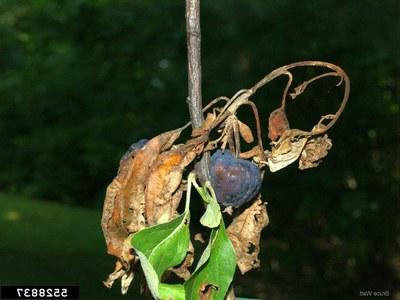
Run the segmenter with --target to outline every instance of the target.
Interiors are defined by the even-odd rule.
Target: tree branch
[[[201,41],[200,18],[200,0],[186,0],[186,26],[187,38],[188,60],[188,96],[187,101],[193,129],[201,127],[204,121],[204,118],[202,110],[201,76]],[[202,183],[209,179],[209,153],[205,153],[198,164],[196,164],[196,171],[198,174],[199,178]]]

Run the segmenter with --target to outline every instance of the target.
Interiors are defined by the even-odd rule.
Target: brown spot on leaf
[[[208,300],[212,299],[214,292],[215,291],[219,288],[211,284],[204,284],[200,286],[200,291],[199,295],[201,300]]]

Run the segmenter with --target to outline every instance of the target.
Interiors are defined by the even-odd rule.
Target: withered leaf
[[[148,226],[166,222],[173,218],[177,215],[177,209],[182,195],[183,189],[179,187],[181,186],[182,174],[186,166],[191,163],[196,156],[196,152],[192,149],[183,145],[181,145],[168,151],[161,153],[158,157],[156,162],[152,166],[147,181],[145,196],[146,218]]]
[[[120,166],[117,175],[107,189],[104,205],[102,219],[101,223],[107,246],[107,252],[111,255],[115,255],[118,259],[115,271],[109,275],[104,284],[110,288],[115,280],[121,279],[121,289],[125,294],[133,278],[132,267],[136,260],[130,241],[130,234],[134,233],[147,226],[145,215],[145,197],[144,192],[151,167],[158,157],[161,152],[170,149],[173,144],[180,135],[182,129],[178,129],[160,134],[149,141],[140,141],[132,145],[128,151],[123,157],[120,162]]]
[[[259,145],[256,145],[251,149],[245,152],[240,153],[240,158],[245,159],[250,159],[258,156],[259,158],[262,154],[262,151]]]
[[[228,235],[235,249],[237,258],[237,263],[240,271],[243,274],[254,268],[256,268],[261,264],[258,257],[260,249],[259,242],[260,244],[261,230],[268,225],[269,220],[265,204],[258,198],[250,207],[245,210],[237,217],[233,221],[227,229]]]
[[[103,281],[103,284],[110,289],[115,281],[116,280],[120,278],[125,274],[128,272],[123,268],[122,262],[118,261],[117,260],[114,272],[111,273],[105,281]]]
[[[289,123],[284,110],[283,108],[279,108],[270,113],[268,124],[268,136],[271,141],[276,141],[285,131],[289,129]]]
[[[197,128],[194,128],[192,131],[191,136],[194,137],[200,136],[207,132],[210,128],[210,127],[216,118],[216,114],[214,113],[208,113],[201,127]]]
[[[240,134],[243,139],[248,143],[252,143],[254,140],[254,138],[251,130],[249,126],[248,126],[244,123],[239,120],[238,121],[238,125]]]
[[[125,258],[130,257],[130,253],[124,253],[130,249],[124,248],[124,241],[130,234],[137,231],[146,226],[145,221],[145,204],[144,191],[151,165],[157,158],[160,152],[164,150],[169,149],[181,133],[181,129],[178,129],[160,134],[147,142],[144,146],[124,156],[120,163],[118,173],[107,189],[104,203],[102,219],[101,223],[107,246],[107,252],[119,258],[125,267],[130,264]]]
[[[203,233],[196,233],[194,236],[194,240],[197,241],[198,241],[203,244],[206,242],[202,234]]]
[[[314,168],[318,166],[322,159],[327,156],[328,152],[332,148],[332,143],[326,134],[325,135],[310,139],[306,144],[301,154],[299,161],[299,169],[302,170],[310,168]]]
[[[271,152],[267,154],[267,164],[271,172],[275,172],[289,165],[298,159],[308,139],[305,137],[292,140],[292,136],[288,136],[288,137],[281,141],[278,145],[274,145]]]

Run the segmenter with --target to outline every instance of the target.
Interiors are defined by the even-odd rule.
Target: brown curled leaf
[[[251,130],[249,126],[248,126],[244,123],[239,120],[238,121],[238,125],[240,134],[243,139],[248,143],[252,143],[254,140],[254,138]]]
[[[240,158],[245,159],[250,159],[256,157],[261,157],[262,153],[262,151],[259,145],[256,145],[251,149],[245,152],[240,153]]]
[[[150,167],[157,158],[160,152],[171,147],[175,140],[179,137],[181,130],[179,129],[160,134],[147,142],[142,148],[127,156],[120,162],[120,166],[117,175],[108,187],[104,203],[102,222],[102,227],[107,246],[107,252],[123,260],[124,266],[127,263],[122,258],[128,255],[123,254],[123,243],[129,234],[137,231],[146,226],[144,217],[145,211],[144,190]]]
[[[237,217],[232,222],[227,229],[230,240],[231,240],[236,252],[238,267],[242,274],[246,273],[252,269],[259,267],[260,263],[258,256],[260,249],[260,238],[262,229],[268,225],[269,220],[265,204],[258,198],[250,207],[245,210]]]
[[[150,226],[157,224],[166,222],[173,218],[177,215],[177,208],[181,199],[183,189],[181,188],[182,174],[186,166],[190,164],[196,156],[196,152],[190,148],[183,145],[181,145],[168,151],[162,153],[157,157],[157,161],[152,166],[148,176],[145,194],[145,213],[147,224]]]
[[[308,138],[304,137],[298,138],[290,135],[285,138],[281,140],[278,144],[273,146],[271,152],[267,153],[267,164],[271,172],[275,172],[280,170],[286,167],[296,161],[299,157],[308,139]]]
[[[193,137],[197,137],[207,133],[210,129],[211,126],[216,118],[216,113],[208,113],[205,120],[204,121],[202,126],[198,128],[194,128],[192,131],[191,136]]]
[[[269,117],[268,124],[268,136],[271,141],[275,141],[280,137],[284,134],[283,133],[289,129],[289,123],[284,110],[283,108],[278,108],[271,113]]]
[[[306,144],[300,156],[299,163],[299,169],[302,170],[310,168],[314,168],[318,166],[322,159],[327,156],[328,152],[332,146],[332,142],[325,133],[325,136],[321,136],[310,139]]]

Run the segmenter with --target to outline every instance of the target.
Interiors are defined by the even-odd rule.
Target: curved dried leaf
[[[147,181],[145,196],[145,214],[148,225],[152,225],[166,222],[177,215],[177,209],[182,195],[183,189],[181,185],[182,178],[182,174],[186,166],[191,163],[196,156],[195,151],[189,150],[190,148],[181,145],[166,152],[161,153],[151,168]]]
[[[290,136],[282,141],[279,145],[273,147],[271,152],[267,154],[268,159],[267,160],[267,164],[271,172],[275,172],[291,164],[296,161],[299,157],[308,139],[304,137],[297,140],[292,141]]]
[[[123,253],[123,247],[124,241],[130,233],[137,231],[146,226],[144,216],[145,210],[144,191],[150,168],[158,156],[161,151],[169,149],[181,133],[181,129],[178,129],[160,134],[147,142],[139,149],[134,149],[130,154],[125,154],[120,163],[118,173],[107,189],[103,210],[102,221],[102,227],[107,246],[107,252],[121,259],[126,266],[127,262],[122,258],[129,256]]]
[[[314,168],[318,166],[322,159],[327,156],[328,152],[332,146],[332,142],[326,134],[322,136],[310,139],[306,144],[301,154],[299,161],[299,169],[302,170],[310,168]]]
[[[238,120],[238,125],[240,134],[243,139],[248,143],[252,143],[254,140],[254,138],[251,130],[249,126],[248,126],[244,123]]]
[[[287,130],[289,130],[289,123],[284,110],[282,108],[278,108],[271,113],[269,117],[268,124],[268,136],[271,141],[275,141]]]
[[[122,245],[124,240],[128,234],[122,223],[122,215],[123,199],[120,195],[121,191],[126,185],[131,175],[132,168],[134,164],[134,156],[141,149],[136,149],[133,151],[127,152],[121,159],[117,176],[113,180],[107,188],[104,202],[102,219],[101,223],[107,246],[107,250],[109,254],[119,257],[121,254]]]
[[[193,137],[197,137],[202,135],[208,132],[211,126],[216,118],[216,116],[215,112],[213,113],[208,113],[204,121],[202,126],[198,128],[194,128],[192,131],[191,136]]]
[[[250,206],[250,207],[245,210],[237,217],[233,221],[227,229],[228,235],[235,249],[237,258],[237,263],[240,271],[243,274],[254,268],[259,267],[260,263],[258,256],[261,247],[259,246],[262,229],[268,225],[269,220],[265,204],[259,199]]]

